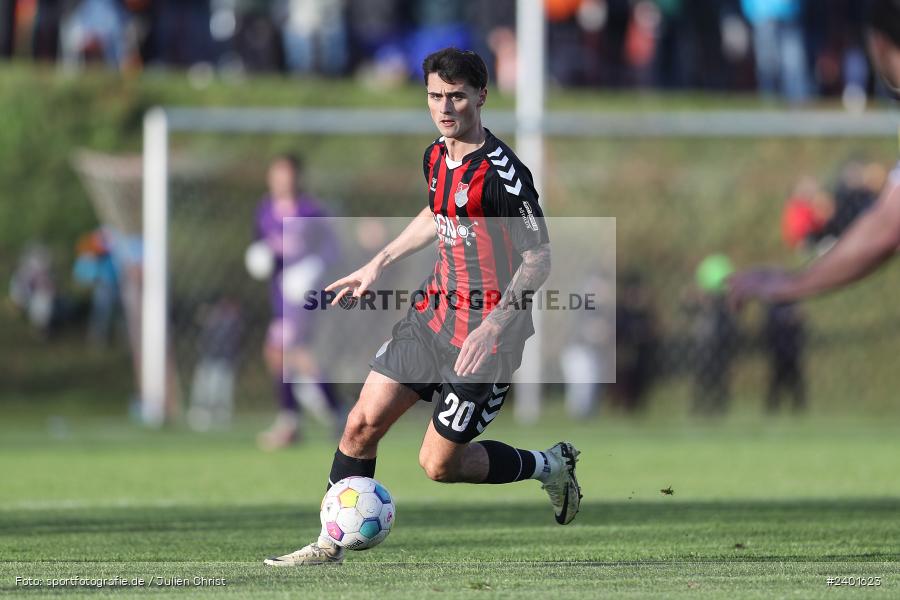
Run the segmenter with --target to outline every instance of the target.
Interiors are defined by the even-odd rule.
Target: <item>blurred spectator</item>
[[[723,33],[723,23],[726,16],[726,3],[719,0],[655,0],[660,10],[660,21],[655,66],[656,85],[665,88],[680,88],[721,89],[727,81],[726,73]]]
[[[584,83],[583,62],[582,57],[585,50],[583,46],[581,28],[576,18],[582,0],[545,0],[548,36],[547,47],[547,61],[549,75],[558,83],[565,86],[577,85]]]
[[[605,22],[603,29],[602,57],[605,66],[603,80],[609,87],[621,87],[631,83],[626,58],[626,40],[631,20],[631,5],[630,0],[605,0],[606,9]]]
[[[782,214],[781,228],[783,241],[789,248],[794,249],[811,246],[815,244],[821,236],[826,222],[830,216],[825,207],[830,205],[830,200],[823,193],[816,179],[809,175],[800,179],[797,183],[792,194],[786,202]]]
[[[834,196],[834,214],[824,226],[823,235],[833,238],[837,238],[855,221],[857,217],[872,206],[885,182],[887,176],[887,172],[884,167],[876,163],[867,163],[859,159],[851,159],[841,169],[835,189]]]
[[[501,91],[510,92],[515,88],[515,61],[516,57],[515,22],[516,0],[471,0],[464,3],[465,8],[464,19],[472,29],[472,49],[485,59],[489,74],[489,80],[495,83]]]
[[[625,41],[625,50],[626,62],[631,68],[634,75],[634,82],[640,87],[647,87],[653,84],[652,62],[657,51],[656,46],[656,33],[662,18],[659,8],[651,0],[639,0],[634,5],[627,31]]]
[[[495,59],[493,70],[493,80],[498,89],[504,93],[514,93],[516,85],[516,74],[517,50],[515,34],[513,28],[500,26],[491,30],[488,37],[489,51],[482,56],[494,55]]]
[[[576,19],[582,32],[582,56],[584,84],[595,86],[602,83],[603,74],[604,30],[608,21],[608,6],[606,0],[583,0],[580,4],[576,15]]]
[[[15,43],[15,38],[17,6],[16,0],[0,0],[0,56],[12,57]]]
[[[229,426],[233,410],[235,371],[240,354],[244,326],[239,304],[235,300],[225,297],[210,305],[204,305],[199,309],[198,319],[201,330],[198,339],[199,359],[194,371],[190,396],[190,406],[187,416],[190,427],[196,431],[207,431],[212,428],[223,428]]]
[[[37,10],[33,26],[32,41],[32,56],[39,60],[54,61],[59,53],[59,31],[63,7],[63,0],[37,0]]]
[[[136,376],[139,384],[141,340],[143,270],[144,249],[142,236],[125,234],[110,227],[104,227],[104,242],[110,250],[114,262],[119,285],[120,301],[124,310],[130,347]]]
[[[697,291],[688,294],[684,305],[692,318],[694,389],[693,413],[700,415],[721,415],[727,412],[730,401],[730,373],[737,337],[737,329],[725,297],[725,281],[733,270],[731,262],[725,255],[713,254],[703,259],[696,269]]]
[[[216,30],[212,21],[211,4],[209,0],[152,0],[150,16],[150,33],[145,50],[145,63],[153,65],[187,67],[200,63],[212,63],[216,58],[212,34]],[[218,0],[215,5],[228,4],[228,0]],[[236,24],[232,21],[229,33],[233,34]],[[227,21],[227,11],[222,13]],[[239,0],[230,0],[232,5]],[[231,15],[233,20],[234,16],[233,9]]]
[[[285,64],[285,50],[283,32],[279,30],[274,18],[272,3],[267,0],[237,0],[236,5],[236,29],[233,41],[233,48],[237,56],[237,62],[233,66],[244,72],[259,73],[282,71]],[[312,17],[307,13],[306,17]]]
[[[382,87],[420,79],[421,58],[436,47],[452,45],[471,48],[487,56],[491,79],[505,92],[515,88],[515,0],[144,0],[0,0],[0,57],[26,52],[43,61],[58,57],[71,68],[94,60],[116,68],[139,68],[145,65],[191,68],[206,81],[215,68],[228,73],[281,71],[301,75],[341,76],[356,73]],[[832,0],[822,3],[799,0],[544,0],[547,23],[547,69],[549,77],[560,85],[744,90],[754,86],[752,48],[756,65],[756,85],[763,94],[800,102],[815,94],[842,97],[848,111],[864,110],[872,78],[861,33],[866,1]]]
[[[363,73],[372,73],[376,81],[397,82],[406,78],[405,35],[411,25],[412,16],[406,8],[406,2],[399,0],[349,0],[348,8],[351,54],[352,64],[359,66]]]
[[[10,279],[9,295],[14,305],[22,311],[30,324],[43,337],[48,337],[60,318],[61,306],[56,283],[53,276],[50,250],[43,245],[35,242],[26,246],[19,258],[18,264]]]
[[[684,87],[687,82],[686,72],[690,50],[688,46],[688,37],[685,32],[686,22],[684,15],[684,0],[655,0],[660,10],[661,20],[659,30],[659,45],[656,60],[656,76],[658,84],[664,88],[677,88]]]
[[[311,73],[317,66],[319,71],[327,75],[334,76],[345,74],[349,61],[348,50],[347,29],[345,21],[345,8],[343,0],[285,0],[287,12],[282,32],[282,37],[287,69],[291,72],[301,74]]]
[[[409,33],[407,44],[407,67],[409,76],[420,81],[423,76],[421,66],[425,57],[436,50],[445,47],[470,48],[472,44],[470,28],[465,21],[465,12],[462,0],[418,0],[410,5],[414,28]]]
[[[808,50],[819,93],[823,95],[840,95],[847,109],[853,111],[863,110],[866,102],[866,91],[870,74],[862,32],[867,2],[856,0],[832,0],[826,3],[805,2],[804,27]]]
[[[607,308],[613,299],[611,292],[605,292],[611,287],[601,275],[594,274],[587,277],[584,288],[595,300],[593,310],[579,310],[572,322],[573,327],[563,352],[560,356],[560,364],[565,382],[565,405],[567,415],[575,419],[588,417],[596,412],[602,397],[603,382],[607,381],[610,365],[608,361],[616,336],[610,325],[611,312]]]
[[[76,250],[76,258],[73,271],[75,281],[92,289],[91,310],[88,328],[88,340],[95,345],[105,345],[109,343],[120,305],[119,286],[119,277],[109,244],[102,229],[98,229],[84,235],[79,239]]]
[[[792,396],[792,407],[795,413],[806,409],[806,384],[803,366],[803,355],[806,337],[806,327],[802,313],[796,304],[770,304],[766,309],[765,330],[765,345],[769,358],[770,372],[766,403],[766,409],[770,414],[777,412],[781,404],[782,392],[786,392]]]
[[[687,84],[692,89],[720,89],[724,87],[728,79],[727,73],[729,69],[725,62],[723,32],[723,23],[727,13],[724,8],[728,3],[721,0],[684,0],[686,8],[687,48],[686,68],[688,77]]]
[[[645,396],[651,382],[658,344],[658,338],[655,313],[649,291],[640,274],[636,272],[626,272],[619,281],[616,308],[616,380],[612,388],[612,403],[628,413],[634,413],[645,409]]]
[[[724,85],[727,89],[736,90],[755,89],[756,84],[751,50],[752,46],[752,35],[751,28],[743,16],[739,0],[724,0],[721,13],[720,33],[721,37],[721,55],[725,62]]]
[[[60,38],[61,54],[63,65],[70,68],[79,67],[87,62],[102,60],[109,66],[117,69],[122,66],[126,53],[125,40],[126,14],[121,4],[116,0],[81,0],[63,17],[60,28]]]
[[[125,233],[107,225],[103,229],[104,240],[113,258],[119,283],[119,297],[124,313],[135,381],[135,390],[141,390],[142,320],[142,297],[144,277],[143,269],[144,259],[144,240],[140,234]],[[164,412],[166,419],[174,418],[178,413],[181,406],[174,353],[170,345],[166,352],[166,394]],[[132,397],[131,408],[132,418],[141,419],[141,398],[136,394]]]
[[[810,92],[809,75],[803,29],[801,22],[802,0],[742,0],[743,11],[753,28],[753,43],[756,62],[759,89],[767,96],[781,95],[792,102],[800,102],[807,99]]]

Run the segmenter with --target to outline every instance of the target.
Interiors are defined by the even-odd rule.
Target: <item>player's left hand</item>
[[[454,366],[454,370],[458,376],[462,377],[471,375],[479,370],[489,358],[496,343],[500,331],[498,325],[485,321],[470,333],[464,342],[459,355]]]
[[[784,270],[767,268],[769,269],[756,269],[736,273],[727,279],[729,305],[737,311],[749,300],[755,299],[765,302],[777,302],[791,300],[790,293],[790,286],[792,282],[792,276]]]

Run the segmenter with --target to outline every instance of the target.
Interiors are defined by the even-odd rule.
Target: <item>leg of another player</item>
[[[345,425],[346,417],[345,404],[341,398],[336,386],[330,381],[328,374],[320,365],[313,348],[307,342],[291,348],[287,360],[294,378],[303,385],[299,386],[300,391],[295,393],[298,402],[307,413],[311,412],[321,420],[333,422],[336,439],[340,439]]]
[[[264,349],[264,358],[274,386],[279,405],[278,413],[275,421],[272,426],[258,436],[258,444],[262,449],[271,451],[280,449],[291,445],[297,442],[299,433],[299,406],[293,391],[293,383],[283,381],[283,361],[284,357],[280,343],[274,343],[268,339]]]
[[[351,476],[374,477],[378,443],[397,419],[418,401],[418,395],[409,388],[392,379],[374,371],[369,373],[358,400],[349,414],[339,446],[336,452],[329,479],[329,486],[343,478]]]

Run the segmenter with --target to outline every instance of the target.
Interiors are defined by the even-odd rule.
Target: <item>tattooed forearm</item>
[[[522,307],[522,299],[529,300],[526,296],[533,296],[548,277],[551,269],[551,253],[549,244],[542,244],[536,248],[526,251],[522,255],[523,261],[509,283],[498,304],[485,320],[499,326],[502,330]]]

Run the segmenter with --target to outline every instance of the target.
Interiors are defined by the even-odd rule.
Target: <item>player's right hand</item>
[[[371,262],[354,272],[326,286],[325,291],[333,291],[340,288],[330,305],[336,306],[342,298],[349,294],[358,299],[374,283],[381,273],[381,268]]]

